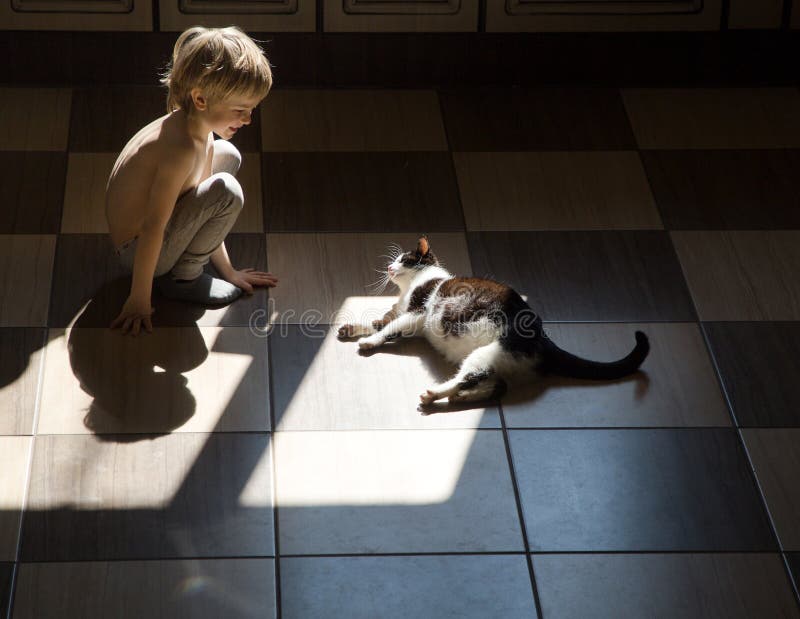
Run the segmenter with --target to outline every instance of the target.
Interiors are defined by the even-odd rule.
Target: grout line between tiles
[[[274,582],[276,619],[282,619],[282,614],[280,574],[279,522],[277,492],[277,478],[276,445],[273,437],[270,448],[271,460],[271,476],[273,508],[273,539],[275,556],[274,561]],[[274,382],[272,348],[269,337],[267,340],[268,396],[270,415],[270,427],[273,434],[277,431],[276,414],[274,399]]]
[[[444,132],[447,146],[447,154],[453,179],[456,185],[456,194],[458,201],[459,210],[461,215],[461,223],[465,241],[466,239],[467,224],[463,204],[460,187],[453,157],[454,153],[452,149],[449,133],[447,127],[443,104],[438,88],[435,92],[438,104],[440,118]],[[470,268],[472,265],[471,257],[469,254],[469,248],[467,244],[467,256],[470,262]]]
[[[507,459],[511,481],[515,499],[516,508],[525,550],[526,559],[534,602],[538,618],[542,619],[543,615],[533,564],[521,500],[520,492],[518,487],[515,469],[513,461],[508,432],[506,426],[501,401],[498,408],[501,424],[503,441]]]
[[[615,549],[588,550],[582,549],[522,551],[436,551],[365,553],[348,552],[340,553],[314,553],[302,554],[292,553],[280,555],[282,559],[359,558],[385,557],[386,558],[452,556],[478,557],[485,556],[553,556],[564,555],[568,556],[581,555],[764,555],[782,555],[781,551],[774,549],[646,549],[642,550],[630,549],[619,550]],[[220,555],[218,556],[189,556],[101,558],[40,559],[21,561],[17,565],[87,563],[158,562],[253,560],[275,560],[275,555]]]
[[[789,583],[795,596],[796,601],[800,606],[800,582],[795,577],[794,573],[791,568],[788,557],[789,551],[783,551],[781,554],[781,558],[785,569],[789,576]]]
[[[741,428],[738,424],[733,406],[714,352],[702,321],[698,320],[698,324],[721,391],[738,438],[739,445],[748,464],[751,479],[754,484],[760,498],[762,508],[767,517],[773,538],[776,542],[779,552],[785,553],[778,531],[752,460],[750,453],[746,446]],[[800,607],[800,593],[793,578],[792,572],[784,555],[782,554],[784,569],[794,596],[796,604]]]
[[[186,432],[174,431],[168,434],[155,431],[131,433],[120,432],[106,433],[40,433],[38,437],[105,437],[109,436],[142,437],[153,436],[157,438],[166,436],[201,435],[255,435],[274,436],[278,434],[351,433],[426,432],[503,432],[503,427],[472,427],[468,426],[450,427],[423,427],[368,428],[338,428],[273,430]],[[540,426],[509,426],[507,430],[528,432],[535,431],[561,432],[578,431],[670,431],[681,432],[704,431],[727,431],[736,430],[735,426],[728,425],[724,426]],[[744,426],[740,429],[797,429],[797,426]]]
[[[34,416],[31,430],[32,434],[27,459],[24,484],[24,490],[20,510],[19,522],[17,529],[17,541],[15,551],[14,564],[10,586],[7,619],[11,619],[16,591],[16,585],[18,577],[18,567],[20,563],[20,558],[25,518],[30,491],[30,487],[34,454],[36,445],[38,425],[42,395],[45,363],[49,339],[49,328],[43,327],[41,337],[42,353],[39,360],[39,366],[37,370],[36,393],[34,404]]]

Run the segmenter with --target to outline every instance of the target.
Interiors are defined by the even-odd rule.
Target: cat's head
[[[401,253],[388,267],[388,273],[390,280],[397,284],[409,281],[415,277],[420,270],[432,266],[439,266],[439,261],[431,250],[427,237],[424,235],[418,239],[416,250]]]

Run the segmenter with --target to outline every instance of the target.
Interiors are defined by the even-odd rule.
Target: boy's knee
[[[241,209],[244,202],[243,190],[238,180],[231,174],[227,172],[220,172],[212,176],[211,190],[217,194],[217,199],[223,199],[231,204],[232,208]]]
[[[236,146],[225,140],[214,140],[214,149],[212,161],[212,170],[215,172],[226,172],[233,175],[237,173],[241,165],[242,157]]]

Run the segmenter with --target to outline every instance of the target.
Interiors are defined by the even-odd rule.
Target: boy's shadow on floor
[[[130,277],[111,281],[98,290],[69,330],[68,349],[71,368],[83,391],[94,398],[83,420],[86,427],[101,439],[119,442],[135,441],[166,434],[186,423],[195,413],[196,401],[187,386],[188,379],[182,374],[201,365],[208,356],[208,349],[196,323],[206,310],[201,306],[170,301],[153,294],[153,333],[141,333],[137,336],[123,335],[120,329],[110,330],[109,326],[121,309],[130,291]]]
[[[501,404],[515,405],[522,404],[531,404],[541,397],[548,389],[567,388],[584,389],[601,385],[615,385],[635,381],[636,385],[634,399],[638,401],[644,398],[649,388],[650,379],[646,372],[640,370],[620,379],[612,380],[588,380],[533,373],[530,377],[519,377],[508,384],[507,388],[500,398],[470,402],[451,403],[445,399],[429,405],[419,405],[417,410],[424,415],[452,413]],[[359,352],[366,357],[378,354],[391,354],[403,356],[415,356],[420,359],[434,380],[439,383],[449,380],[454,375],[458,368],[443,358],[434,348],[424,341],[419,345],[412,345],[410,340],[399,339],[375,349]],[[423,338],[412,338],[417,341]]]

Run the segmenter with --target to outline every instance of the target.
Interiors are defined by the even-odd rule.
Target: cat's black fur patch
[[[410,299],[408,307],[408,311],[412,313],[421,313],[425,311],[425,304],[436,286],[444,280],[441,278],[434,278],[415,288]]]
[[[459,390],[463,390],[470,389],[476,386],[481,382],[489,378],[494,372],[487,370],[479,372],[473,372],[466,374],[458,386]]]
[[[454,277],[445,281],[440,288],[434,310],[441,313],[441,326],[445,333],[456,336],[463,335],[467,328],[467,324],[485,318],[502,327],[504,336],[519,322],[516,318],[523,312],[533,313],[529,306],[511,287],[488,279],[461,277]]]
[[[421,255],[415,252],[406,252],[401,258],[401,264],[407,268],[420,268],[426,266],[438,265],[438,260],[434,254],[430,250],[423,255]]]

